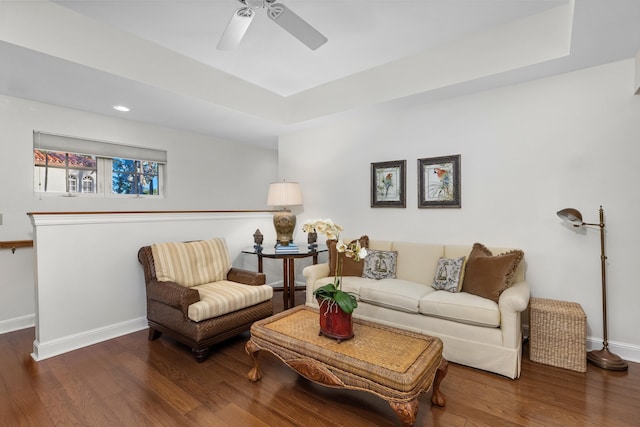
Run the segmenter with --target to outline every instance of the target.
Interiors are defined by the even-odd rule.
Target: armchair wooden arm
[[[181,311],[186,320],[188,317],[188,306],[200,300],[200,296],[197,290],[181,286],[173,282],[164,282],[152,281],[146,284],[147,299],[161,303],[177,309]]]
[[[227,280],[244,284],[256,286],[260,285],[264,285],[266,282],[266,276],[264,273],[260,273],[242,269],[235,268],[231,268],[227,275]]]

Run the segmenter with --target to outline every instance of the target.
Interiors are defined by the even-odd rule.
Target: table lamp
[[[293,233],[296,223],[296,217],[288,208],[288,206],[302,205],[302,197],[299,183],[282,181],[283,182],[271,183],[269,186],[267,204],[271,206],[277,206],[282,207],[282,210],[276,212],[273,217],[273,221],[277,236],[277,243],[283,246],[288,246],[293,240]]]
[[[602,294],[603,320],[603,348],[600,350],[593,350],[587,353],[587,360],[591,363],[601,368],[609,370],[628,370],[628,363],[608,350],[607,327],[607,306],[606,299],[607,295],[606,286],[606,259],[604,241],[604,212],[602,206],[600,206],[599,215],[599,224],[583,222],[582,215],[578,210],[571,208],[562,209],[556,213],[560,218],[570,223],[575,227],[590,226],[596,226],[600,228],[601,258]]]

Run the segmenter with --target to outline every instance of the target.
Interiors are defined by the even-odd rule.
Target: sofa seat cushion
[[[412,313],[419,313],[419,301],[426,295],[436,291],[427,285],[399,279],[382,279],[380,280],[370,280],[364,283],[360,287],[360,300],[367,303],[396,310]]]
[[[441,290],[436,291],[424,296],[420,301],[420,313],[431,316],[468,324],[487,327],[500,327],[500,313],[498,304],[491,300],[486,298],[464,292],[454,293]]]
[[[225,280],[192,287],[199,292],[201,300],[188,306],[188,317],[193,321],[197,322],[216,317],[258,304],[271,299],[273,295],[273,287],[266,285],[255,286],[242,284]]]
[[[359,299],[360,289],[362,284],[370,282],[372,280],[365,278],[353,276],[343,276],[341,288],[343,291],[351,293],[355,295],[357,299]],[[317,280],[314,284],[314,290],[324,285],[334,282],[334,276],[326,277]]]

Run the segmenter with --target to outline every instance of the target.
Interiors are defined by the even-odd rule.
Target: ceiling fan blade
[[[229,22],[218,43],[217,48],[219,50],[233,50],[238,47],[238,46],[245,34],[255,14],[255,12],[250,8],[241,8],[235,11]]]
[[[267,15],[284,29],[311,49],[315,50],[327,42],[327,38],[300,17],[284,5],[280,3],[273,3],[268,6]]]

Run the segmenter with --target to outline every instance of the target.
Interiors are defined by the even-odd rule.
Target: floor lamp
[[[562,209],[556,213],[560,218],[571,223],[574,227],[591,226],[596,226],[600,228],[601,253],[602,298],[603,318],[603,348],[600,350],[593,350],[587,353],[587,360],[591,363],[601,368],[611,370],[627,370],[628,366],[627,362],[608,350],[607,327],[607,307],[606,274],[605,270],[607,258],[605,254],[604,235],[604,212],[602,206],[600,206],[599,213],[599,218],[600,222],[597,224],[583,222],[582,215],[578,210],[571,208]]]

